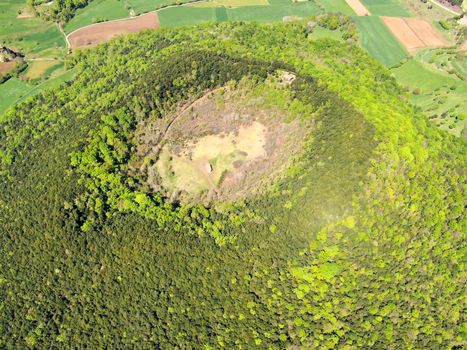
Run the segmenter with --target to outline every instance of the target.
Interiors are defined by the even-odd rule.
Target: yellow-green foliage
[[[24,102],[8,113],[0,128],[0,248],[0,348],[175,348],[282,349],[286,348],[353,349],[429,349],[465,347],[464,289],[465,272],[465,142],[433,127],[418,110],[400,98],[405,95],[387,70],[352,44],[310,38],[306,25],[298,23],[268,26],[240,23],[148,32],[122,39],[76,56],[81,72],[70,86],[47,92]],[[148,189],[127,168],[135,148],[134,126],[143,119],[163,117],[173,106],[209,89],[249,75],[263,82],[279,69],[294,72],[297,78],[291,86],[294,110],[306,113],[313,122],[312,134],[288,171],[263,195],[216,207],[170,204],[158,193]]]

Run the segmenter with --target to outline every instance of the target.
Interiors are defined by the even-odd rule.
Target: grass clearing
[[[164,9],[158,11],[159,19],[161,26],[173,26],[186,25],[209,22],[217,22],[217,17],[216,8],[202,8],[186,6],[181,6]]]
[[[284,17],[290,16],[291,17],[305,17],[318,15],[323,12],[315,3],[310,1],[294,3],[283,1],[285,2],[279,3],[270,2],[272,3],[268,6],[252,6],[233,9],[228,9],[227,11],[229,20],[246,21],[269,22],[282,21]]]
[[[379,17],[373,16],[354,17],[361,37],[361,46],[367,50],[371,55],[386,66],[390,67],[400,62],[400,61],[408,56],[407,52],[404,48],[385,25]]]
[[[411,13],[403,6],[399,0],[361,0],[362,2],[372,15],[381,16],[409,17],[411,16]]]
[[[440,71],[414,60],[410,60],[392,71],[398,81],[412,91],[411,98],[412,102],[420,107],[437,126],[459,136],[466,126],[467,116],[465,112],[467,109],[467,83],[448,74]]]
[[[66,24],[64,29],[67,34],[77,29],[94,23],[130,17],[129,9],[126,8],[123,1],[115,0],[94,0],[87,6],[77,11],[75,16]]]
[[[33,54],[37,55],[41,55],[48,50],[55,49],[55,54],[62,55],[66,44],[63,36],[55,24],[46,22],[38,18],[17,18],[18,14],[24,6],[24,1],[0,0],[0,42],[5,46],[13,48],[27,55]]]
[[[342,35],[342,33],[338,30],[332,30],[318,26],[314,26],[312,33],[308,36],[314,39],[316,39],[327,38],[341,41],[343,40]]]

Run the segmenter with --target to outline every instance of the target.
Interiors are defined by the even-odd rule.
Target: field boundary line
[[[407,18],[401,17],[402,18],[404,22],[412,33],[422,42],[424,46],[420,47],[416,47],[414,48],[415,50],[425,48],[423,47],[428,48],[431,46],[427,44],[427,43],[422,37],[418,35],[416,31],[412,28],[407,20]]]
[[[71,48],[68,37],[74,33],[85,28],[87,28],[99,25],[105,23],[109,23],[134,19],[143,16],[165,9],[173,7],[177,7],[189,5],[193,3],[202,2],[206,1],[204,0],[194,0],[181,4],[175,4],[163,6],[157,9],[143,13],[140,14],[136,16],[131,16],[123,18],[106,21],[99,22],[90,24],[76,29],[67,34],[61,29],[65,36],[66,41],[68,49],[69,48]]]

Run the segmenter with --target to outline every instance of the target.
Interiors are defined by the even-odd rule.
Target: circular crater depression
[[[132,164],[133,171],[144,179],[147,190],[160,192],[172,201],[189,202],[210,202],[214,200],[236,200],[258,193],[287,167],[291,155],[299,151],[307,131],[306,122],[310,118],[299,118],[297,114],[292,116],[288,109],[293,100],[289,88],[289,84],[280,79],[256,84],[246,79],[208,92],[198,99],[178,108],[162,119],[148,120],[137,127],[136,136],[138,141],[136,162]]]

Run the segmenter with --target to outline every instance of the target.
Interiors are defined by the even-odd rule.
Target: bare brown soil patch
[[[421,19],[413,18],[391,17],[381,17],[383,21],[400,42],[410,51],[414,51],[423,48],[433,48],[449,46],[451,44],[439,34],[431,24]]]
[[[351,7],[358,16],[366,16],[370,15],[370,13],[366,7],[358,0],[346,0],[347,4]]]
[[[16,66],[17,62],[15,61],[12,61],[8,62],[0,62],[0,74],[6,73],[13,69]]]
[[[299,151],[307,130],[299,120],[287,121],[287,112],[276,109],[267,109],[259,105],[261,98],[247,98],[239,92],[225,87],[208,93],[192,103],[179,109],[165,120],[157,120],[140,125],[136,134],[139,143],[137,151],[139,161],[130,165],[134,174],[146,179],[146,184],[153,192],[160,192],[173,201],[189,202],[194,201],[210,202],[214,200],[230,200],[242,198],[258,193],[261,189],[285,169],[291,156]]]
[[[156,12],[145,14],[137,17],[128,19],[99,23],[79,29],[69,34],[68,39],[71,48],[84,48],[91,47],[110,40],[115,36],[134,33],[147,29],[157,29],[160,25],[158,16]]]

